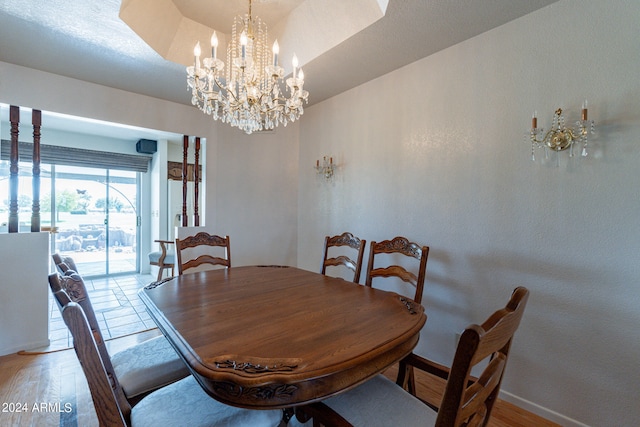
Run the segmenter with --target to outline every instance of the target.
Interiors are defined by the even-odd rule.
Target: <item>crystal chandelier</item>
[[[212,115],[214,120],[220,120],[244,131],[248,134],[263,130],[272,130],[276,126],[297,120],[303,113],[303,103],[307,102],[308,92],[303,89],[304,73],[298,66],[298,60],[294,53],[292,62],[293,68],[292,76],[286,80],[286,88],[282,91],[284,69],[278,65],[279,46],[276,39],[270,55],[267,43],[267,27],[259,17],[251,17],[251,0],[249,0],[249,13],[234,17],[230,43],[227,48],[226,61],[228,65],[225,72],[224,62],[217,57],[218,40],[215,30],[211,38],[211,57],[207,57],[200,61],[201,50],[199,41],[194,48],[194,65],[187,67],[187,83],[192,95],[192,103],[206,114]]]

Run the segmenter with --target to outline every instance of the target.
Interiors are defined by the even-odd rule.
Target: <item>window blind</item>
[[[107,152],[95,150],[91,150],[41,144],[40,147],[41,163],[47,164],[88,167],[118,170],[123,170],[147,173],[151,156]],[[32,162],[33,148],[33,143],[23,142],[18,142],[19,162]],[[11,141],[2,139],[1,144],[1,150],[0,155],[2,160],[10,160]]]

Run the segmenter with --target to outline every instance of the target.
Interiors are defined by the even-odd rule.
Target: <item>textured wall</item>
[[[219,128],[216,158],[208,156],[213,162],[209,167],[214,176],[207,184],[215,189],[217,195],[213,206],[214,214],[207,217],[207,225],[221,234],[228,234],[231,239],[232,265],[273,264],[296,265],[297,261],[298,133],[298,122],[285,127],[278,127],[275,131],[247,135],[237,129],[226,126]]]
[[[506,301],[513,287],[526,285],[532,293],[503,386],[508,398],[525,407],[529,401],[560,415],[530,407],[566,425],[635,425],[640,414],[637,362],[640,355],[640,287],[640,194],[638,187],[640,164],[640,78],[640,3],[631,0],[597,1],[564,0],[309,108],[300,125],[300,170],[298,242],[298,264],[304,268],[318,270],[323,236],[348,230],[370,241],[401,235],[431,246],[424,301],[429,316],[417,352],[449,364],[454,350],[455,334],[471,322],[478,322]],[[557,162],[531,163],[529,145],[523,141],[534,109],[538,111],[539,125],[549,128],[554,109],[563,106],[571,123],[578,119],[580,107],[586,97],[598,129],[589,157],[568,159],[565,152]],[[313,165],[326,154],[334,157],[340,167],[333,183],[325,183],[314,175]]]

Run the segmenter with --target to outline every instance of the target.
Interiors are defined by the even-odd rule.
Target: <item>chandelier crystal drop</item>
[[[298,60],[294,53],[292,62],[293,70],[292,76],[283,83],[284,69],[278,65],[279,47],[276,39],[270,52],[268,46],[267,27],[259,17],[251,17],[251,0],[249,0],[249,13],[234,17],[231,35],[231,42],[227,45],[226,65],[217,55],[218,39],[215,31],[211,38],[211,57],[207,57],[200,61],[201,50],[199,41],[194,49],[194,65],[187,67],[187,83],[192,95],[192,104],[215,119],[239,128],[248,134],[263,130],[271,130],[280,124],[286,125],[298,119],[304,113],[303,104],[308,102],[308,92],[303,89],[304,81],[304,73],[298,66]]]

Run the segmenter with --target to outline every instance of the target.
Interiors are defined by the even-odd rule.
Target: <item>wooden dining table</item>
[[[417,343],[426,318],[424,308],[410,299],[394,293],[375,289],[293,267],[267,266],[248,266],[186,274],[152,284],[140,290],[140,297],[160,329],[182,358],[205,391],[219,401],[236,406],[255,409],[290,408],[321,400],[352,388],[381,372],[410,353]]]

